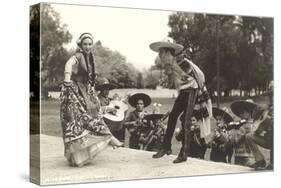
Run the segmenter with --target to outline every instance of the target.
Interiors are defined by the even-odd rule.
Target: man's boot
[[[177,164],[175,163],[180,163],[186,161],[187,160],[187,156],[183,156],[183,147],[177,157],[173,162],[173,163]]]
[[[187,151],[185,151],[186,147],[185,146],[186,142],[185,144],[184,137],[182,141],[182,146],[180,152],[177,157],[173,162],[174,163],[179,163],[183,162],[187,160],[187,154],[188,156]]]
[[[171,149],[166,149],[163,147],[161,147],[161,148],[157,153],[152,156],[152,158],[160,158],[164,156],[165,154],[169,155],[173,152],[172,151]]]

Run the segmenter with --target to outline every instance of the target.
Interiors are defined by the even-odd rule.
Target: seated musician
[[[254,156],[255,160],[255,163],[254,163],[249,166],[256,169],[263,168],[267,165],[266,164],[265,157],[264,156],[260,150],[258,146],[265,148],[270,150],[270,162],[268,166],[265,168],[268,170],[272,170],[273,168],[273,121],[271,113],[272,108],[273,107],[269,106],[267,108],[261,107],[256,107],[253,113],[254,122],[258,123],[258,128],[252,133],[250,133],[246,134],[245,138],[245,142],[246,144],[252,152]]]
[[[126,128],[127,128],[130,134],[129,141],[129,148],[136,149],[140,149],[140,142],[139,144],[140,133],[139,131],[141,127],[146,126],[147,122],[144,118],[144,116],[148,113],[143,109],[146,107],[150,105],[151,103],[151,98],[147,95],[143,93],[138,93],[131,96],[130,97],[128,101],[131,106],[135,108],[135,110],[129,113],[125,121],[124,126]]]
[[[169,111],[165,114],[160,113],[160,108],[162,105],[158,103],[153,103],[154,108],[152,114],[145,115],[144,118],[147,122],[147,126],[143,127],[140,131],[140,138],[139,140],[141,147],[142,150],[151,151],[157,151],[161,148],[161,144],[163,141],[167,125],[163,121],[168,117],[170,112]]]
[[[245,143],[245,138],[246,134],[253,133],[253,132],[256,128],[254,125],[252,117],[253,110],[258,106],[254,103],[252,99],[248,99],[246,100],[242,100],[234,101],[231,105],[231,111],[243,121],[242,126],[238,129],[233,129],[233,131],[230,136],[230,141],[233,145],[235,147],[234,152],[235,160],[235,164],[243,165],[245,166],[249,166],[250,161],[253,157],[249,148]]]
[[[109,91],[115,88],[115,85],[110,83],[109,82],[107,78],[101,77],[103,78],[98,79],[98,82],[95,88],[99,92],[98,96],[101,108],[101,110],[103,113],[107,113],[108,112],[114,114],[116,113],[116,109],[112,107],[109,106],[111,100],[109,97]],[[112,134],[121,141],[124,142],[125,138],[125,129],[123,128],[120,130],[116,131],[112,131]],[[115,93],[113,100],[117,100],[119,99],[119,95],[118,98]]]
[[[109,105],[110,101],[109,94],[110,90],[114,89],[116,87],[113,84],[109,83],[108,79],[106,78],[100,78],[98,81],[98,82],[95,88],[98,92],[99,91],[98,97],[100,102],[101,107],[104,107]]]
[[[207,146],[204,138],[200,138],[200,126],[199,124],[200,114],[198,110],[193,110],[193,113],[191,117],[190,136],[191,136],[190,145],[190,151],[188,155],[188,156],[196,158],[204,159],[205,154],[207,149]],[[183,138],[184,134],[182,129],[180,129],[176,135],[176,139],[179,141],[183,142]],[[180,119],[183,125],[184,122],[184,114],[182,114],[180,118]]]
[[[213,132],[212,138],[211,141],[211,147],[210,160],[217,162],[220,162],[231,163],[231,159],[233,154],[233,145],[230,143],[229,136],[232,130],[228,130],[228,124],[233,121],[233,119],[231,115],[224,109],[213,107],[213,117],[215,118],[216,122],[216,126]]]

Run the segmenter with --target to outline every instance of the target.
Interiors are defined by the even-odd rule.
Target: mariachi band
[[[151,97],[144,93],[136,93],[122,98],[116,93],[110,98],[110,91],[117,87],[107,79],[102,77],[97,78],[95,70],[95,59],[92,51],[93,37],[90,33],[83,33],[77,41],[77,51],[66,63],[64,73],[65,77],[61,93],[61,111],[60,115],[65,149],[65,156],[71,166],[83,166],[91,160],[108,145],[114,148],[124,147],[124,141],[128,138],[128,147],[132,149],[138,149],[157,152],[151,156],[155,159],[172,154],[172,139],[181,142],[182,146],[174,163],[180,163],[186,161],[188,156],[203,159],[208,148],[210,149],[210,160],[217,162],[233,163],[248,166],[257,169],[273,169],[273,83],[268,93],[270,101],[268,106],[260,106],[250,99],[244,100],[238,100],[231,103],[230,109],[213,107],[206,86],[204,73],[198,66],[183,55],[183,46],[173,42],[172,38],[166,38],[162,41],[155,42],[150,45],[151,50],[156,51],[162,63],[170,64],[176,72],[178,95],[170,111],[160,113],[161,104],[154,102],[151,113],[147,110],[152,102]],[[265,157],[260,150],[260,146],[270,150],[270,161],[266,162]],[[176,127],[178,119],[182,127]],[[238,117],[240,121],[233,121]]]

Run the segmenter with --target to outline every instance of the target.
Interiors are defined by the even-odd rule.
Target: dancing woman
[[[93,36],[89,33],[82,33],[77,42],[77,52],[65,63],[64,82],[61,93],[61,102],[60,115],[63,132],[63,137],[65,149],[65,156],[71,166],[76,166],[80,167],[91,161],[94,157],[109,145],[113,147],[119,147],[124,144],[120,142],[113,136],[104,122],[100,113],[100,104],[93,88],[95,81],[95,64],[92,50],[93,44]]]

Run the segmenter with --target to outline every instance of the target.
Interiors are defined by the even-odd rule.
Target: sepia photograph
[[[180,11],[111,7],[87,5],[40,3],[30,6],[29,28],[30,36],[29,64],[30,72],[30,181],[37,184],[46,185],[132,180],[244,173],[266,172],[274,170],[273,124],[274,114],[274,57],[274,18],[262,16],[198,13]]]

